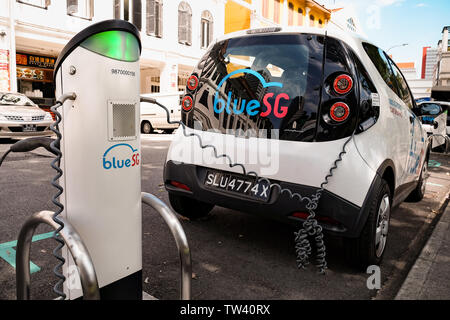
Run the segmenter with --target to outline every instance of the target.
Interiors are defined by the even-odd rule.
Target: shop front
[[[23,93],[42,108],[47,111],[55,102],[55,90],[53,80],[53,69],[56,61],[56,57],[44,56],[17,52],[16,54],[17,84],[18,92]]]

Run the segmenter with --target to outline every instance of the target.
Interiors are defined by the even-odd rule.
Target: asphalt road
[[[192,294],[194,299],[368,299],[375,298],[388,299],[394,297],[411,264],[419,253],[429,233],[438,209],[450,187],[450,156],[432,154],[433,164],[438,166],[431,168],[425,198],[420,203],[404,203],[392,212],[390,231],[385,257],[381,266],[382,286],[380,291],[367,289],[366,282],[369,275],[351,268],[345,259],[341,240],[326,238],[329,268],[325,276],[319,275],[313,265],[304,271],[296,268],[293,244],[294,231],[292,227],[270,220],[232,210],[216,207],[208,218],[201,221],[192,221],[180,219],[188,238],[192,251],[194,278],[192,282]],[[15,240],[22,224],[31,213],[42,210],[54,210],[50,197],[55,191],[49,183],[55,172],[50,167],[51,155],[44,151],[37,151],[32,153],[11,155],[0,169],[0,244]],[[179,295],[179,260],[175,244],[167,227],[157,213],[148,207],[143,208],[143,266],[144,290],[158,299],[177,299]],[[168,203],[167,193],[162,184],[163,165],[171,135],[155,134],[142,137],[142,190],[156,195]],[[33,299],[53,299],[52,286],[57,282],[51,271],[56,263],[51,253],[56,244],[50,239],[33,242],[31,259],[41,270],[31,275],[32,287],[31,294]],[[0,257],[0,299],[15,299],[15,269]],[[12,141],[0,139],[0,155],[8,148]],[[42,234],[52,230],[42,225],[34,234]]]

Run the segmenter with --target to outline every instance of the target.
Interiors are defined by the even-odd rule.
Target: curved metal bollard
[[[16,274],[17,296],[17,300],[30,300],[30,253],[32,237],[37,226],[43,223],[48,225],[56,230],[60,226],[52,220],[54,212],[48,211],[42,211],[34,214],[28,219],[22,227],[19,236],[17,244],[16,265]],[[80,277],[83,293],[84,300],[100,300],[99,288],[96,274],[92,260],[86,247],[76,230],[66,221],[64,221],[64,227],[60,233],[68,248],[78,269]]]
[[[431,144],[432,142],[432,138],[435,137],[439,137],[444,138],[445,142],[445,154],[447,154],[449,153],[450,141],[450,137],[446,135],[438,134],[432,134],[427,137],[427,140],[431,140]]]
[[[175,239],[177,247],[179,252],[181,264],[181,280],[180,289],[181,291],[180,296],[182,300],[191,300],[191,286],[192,272],[191,255],[186,235],[176,215],[165,203],[155,196],[151,194],[142,192],[142,202],[150,206],[158,212],[163,218]]]

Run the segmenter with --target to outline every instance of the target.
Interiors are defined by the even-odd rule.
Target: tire
[[[426,182],[428,169],[428,157],[427,157],[423,165],[421,173],[416,187],[411,193],[406,200],[410,201],[417,202],[422,200],[425,194],[426,188]]]
[[[165,134],[172,134],[173,133],[175,129],[165,129],[163,130]]]
[[[172,207],[177,213],[192,220],[196,220],[201,218],[207,216],[214,207],[214,205],[206,203],[190,198],[169,193],[169,200]]]
[[[391,193],[386,180],[382,180],[371,196],[368,209],[369,213],[367,220],[359,238],[351,239],[345,239],[345,244],[347,251],[347,257],[353,265],[365,271],[368,266],[373,265],[378,265],[381,263],[386,247],[389,224],[391,207]]]
[[[143,121],[141,125],[141,133],[145,134],[149,134],[154,132],[154,129],[149,121]]]

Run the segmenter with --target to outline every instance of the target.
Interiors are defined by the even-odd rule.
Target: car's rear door
[[[399,69],[391,59],[385,54],[391,66],[395,79],[396,91],[398,96],[402,101],[401,105],[405,110],[405,117],[404,121],[409,129],[408,139],[409,143],[406,160],[406,166],[405,164],[406,171],[404,174],[405,178],[405,182],[410,182],[418,179],[425,154],[424,146],[425,144],[425,139],[419,118],[412,111],[415,105],[414,100],[405,78]]]

